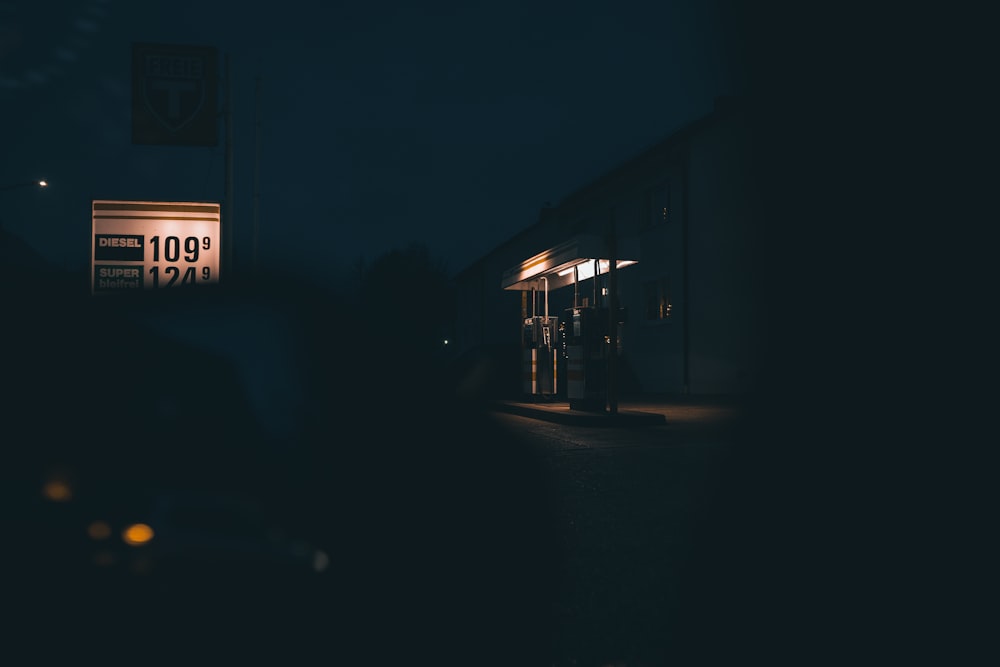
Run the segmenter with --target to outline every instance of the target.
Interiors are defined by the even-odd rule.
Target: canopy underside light
[[[520,264],[505,271],[501,281],[501,287],[506,290],[555,289],[594,277],[596,269],[597,275],[608,273],[610,266],[609,252],[597,236],[581,236],[553,247],[526,260]],[[635,264],[639,260],[617,257],[616,268],[621,268]],[[629,246],[621,254],[627,257],[638,255]]]

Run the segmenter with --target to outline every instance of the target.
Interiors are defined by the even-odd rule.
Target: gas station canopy
[[[593,277],[595,273],[595,262],[598,275],[608,272],[610,265],[609,253],[606,244],[596,235],[581,235],[544,251],[505,271],[502,276],[501,287],[505,290],[557,289]],[[620,242],[616,267],[620,268],[638,263],[638,259],[626,259],[622,257],[637,256],[637,252]]]

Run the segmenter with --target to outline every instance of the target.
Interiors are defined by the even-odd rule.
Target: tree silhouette
[[[394,249],[374,259],[369,265],[361,267],[361,280],[357,307],[365,321],[364,330],[371,339],[424,361],[443,358],[444,342],[452,332],[455,313],[453,286],[443,261],[433,258],[424,244],[414,243],[402,249]]]

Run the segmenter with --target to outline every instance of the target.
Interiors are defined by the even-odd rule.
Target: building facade
[[[755,232],[751,212],[750,132],[741,100],[720,100],[713,111],[541,212],[537,221],[456,275],[457,314],[455,343],[459,352],[487,349],[499,350],[522,346],[524,319],[543,313],[566,321],[575,307],[613,304],[607,290],[612,286],[623,321],[618,330],[617,382],[623,393],[739,394],[748,391],[753,383],[759,338],[754,273]],[[549,261],[576,239],[598,240],[603,254],[617,257],[616,270],[598,262],[596,276],[564,278],[572,265],[589,266],[590,257],[558,257],[559,267]],[[541,269],[550,270],[550,280],[536,281]]]

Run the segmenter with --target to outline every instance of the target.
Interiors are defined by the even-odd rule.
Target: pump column
[[[544,277],[540,279],[545,287],[545,315],[536,315],[538,295],[537,290],[532,289],[532,317],[524,317],[522,333],[522,389],[527,396],[552,395],[557,392],[557,341],[558,317],[548,317],[547,281]]]

